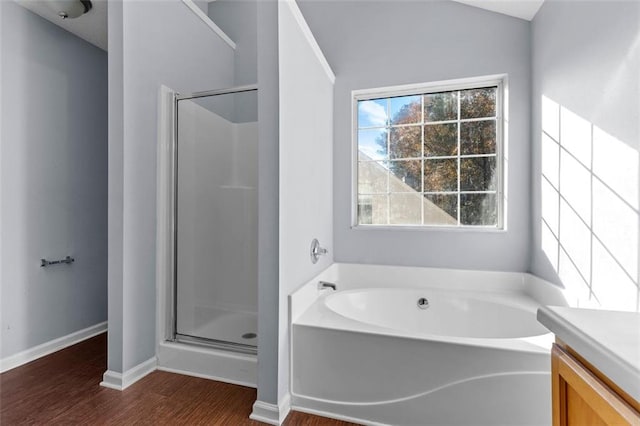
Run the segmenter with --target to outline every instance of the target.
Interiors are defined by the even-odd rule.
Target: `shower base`
[[[257,347],[257,313],[226,309],[218,307],[196,307],[191,315],[187,317],[180,316],[178,320],[178,335],[193,338],[200,338],[204,339],[204,344],[208,341],[228,343],[232,345],[239,345],[253,347]]]
[[[179,326],[176,341],[161,341],[158,347],[158,369],[183,374],[252,387],[256,387],[257,379],[257,357],[256,353],[257,337],[245,335],[250,334],[257,334],[257,313],[246,312],[215,307],[197,307],[189,317],[179,317]]]
[[[159,344],[157,353],[159,370],[182,374],[251,387],[255,388],[257,381],[257,355],[245,354],[221,350],[195,345],[165,341]]]

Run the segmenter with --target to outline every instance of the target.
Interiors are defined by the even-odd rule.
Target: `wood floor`
[[[98,386],[106,369],[106,333],[0,375],[0,425],[183,425],[262,425],[248,418],[257,395],[255,389],[159,371],[154,372],[122,392]],[[347,426],[353,424],[291,411],[285,425],[308,425]]]

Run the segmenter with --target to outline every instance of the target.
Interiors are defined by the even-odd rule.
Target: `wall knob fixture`
[[[314,264],[318,262],[320,256],[325,255],[329,252],[326,248],[321,247],[319,241],[315,238],[314,238],[311,243],[310,252],[310,258],[312,263]]]

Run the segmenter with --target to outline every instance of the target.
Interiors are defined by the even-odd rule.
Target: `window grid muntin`
[[[462,151],[461,148],[461,139],[460,141],[461,125],[460,121],[461,115],[461,108],[460,91],[457,91],[456,95],[457,111],[457,207],[456,211],[457,215],[457,226],[461,226],[461,197],[460,193],[461,187],[460,179],[461,169],[461,163],[460,156]]]
[[[391,192],[390,183],[391,176],[390,171],[387,167],[386,179],[387,183],[386,212],[386,224],[389,225],[391,221],[390,222],[391,209],[390,196]],[[391,107],[391,98],[387,98],[386,107],[386,111],[387,121],[386,123],[388,130],[386,133],[387,139],[387,160],[391,159],[390,158],[390,145],[391,136],[389,116]]]
[[[374,160],[376,159],[366,160],[358,160],[358,162],[363,163],[379,163],[399,161],[420,160],[432,160],[451,159],[455,159],[459,157],[463,159],[478,158],[484,158],[497,157],[496,153],[492,154],[467,154],[458,156],[454,155],[442,156],[415,157],[406,157],[386,159]]]
[[[424,93],[421,97],[421,121],[422,125],[421,130],[421,154],[422,158],[421,163],[421,174],[420,178],[421,186],[421,201],[420,205],[421,209],[421,225],[424,225],[425,221],[424,213],[424,201],[423,203],[424,195],[424,189],[425,167],[425,159],[424,161],[425,154],[424,150],[425,138],[425,130],[424,126],[425,116],[425,97]]]
[[[416,195],[455,195],[459,193],[463,195],[486,194],[496,194],[496,191],[492,190],[488,190],[484,191],[434,191],[416,192],[404,191],[382,192],[368,192],[358,194],[361,196],[375,196],[395,194]]]
[[[378,126],[358,127],[357,131],[358,130],[380,130],[393,128],[410,127],[428,126],[446,124],[452,124],[470,122],[487,121],[496,120],[498,116],[486,116],[488,117],[470,118],[463,119],[457,120],[451,120],[419,122],[403,124],[390,124],[383,126]],[[368,100],[358,100],[358,102],[364,101]],[[423,115],[424,117],[424,110]]]
[[[360,163],[373,162],[377,161],[388,164],[393,161],[421,160],[421,179],[420,186],[422,191],[408,192],[396,191],[392,192],[390,187],[391,171],[388,167],[385,175],[387,189],[387,193],[359,193],[359,176],[357,172],[354,183],[356,208],[359,196],[380,195],[386,195],[387,206],[386,210],[387,216],[386,224],[366,224],[374,226],[381,226],[390,225],[391,203],[390,205],[391,194],[410,194],[419,195],[423,198],[427,195],[457,195],[457,225],[425,223],[424,213],[424,203],[421,203],[421,227],[489,228],[496,228],[501,229],[504,214],[501,196],[502,192],[504,164],[505,159],[500,160],[504,136],[502,132],[501,118],[503,105],[502,80],[489,83],[473,85],[463,85],[456,89],[450,90],[421,90],[416,92],[386,96],[382,94],[367,96],[356,96],[354,106],[354,123],[358,122],[359,113],[358,106],[360,102],[386,99],[386,126],[359,127],[356,123],[354,129],[356,160],[356,164],[359,170]],[[496,190],[461,191],[461,161],[468,158],[496,158],[495,167]],[[495,125],[495,146],[492,154],[461,154],[461,127],[464,122],[494,121]],[[424,191],[425,162],[432,159],[457,159],[457,191]],[[461,196],[466,194],[479,195],[495,195],[495,224],[489,225],[462,224],[461,219]],[[457,156],[424,156],[425,148],[425,126],[448,124],[457,124]],[[494,108],[494,116],[468,118],[461,118],[461,92],[468,90],[489,89],[495,89]],[[421,147],[422,157],[401,157],[391,158],[391,128],[421,127]],[[386,130],[387,150],[385,159],[379,160],[359,160],[358,155],[358,131],[371,129]],[[457,120],[425,121],[425,95],[451,93],[456,91]],[[420,114],[420,122],[401,124],[391,124],[391,99],[419,94],[421,103]],[[393,224],[393,226],[407,226],[411,228],[411,224]],[[355,224],[359,226],[359,217],[355,215]]]

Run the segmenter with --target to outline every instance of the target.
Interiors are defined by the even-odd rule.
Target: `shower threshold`
[[[222,350],[251,355],[257,355],[257,347],[253,345],[247,345],[231,342],[223,341],[207,338],[182,334],[175,334],[175,342],[188,344],[201,346],[214,349]]]

